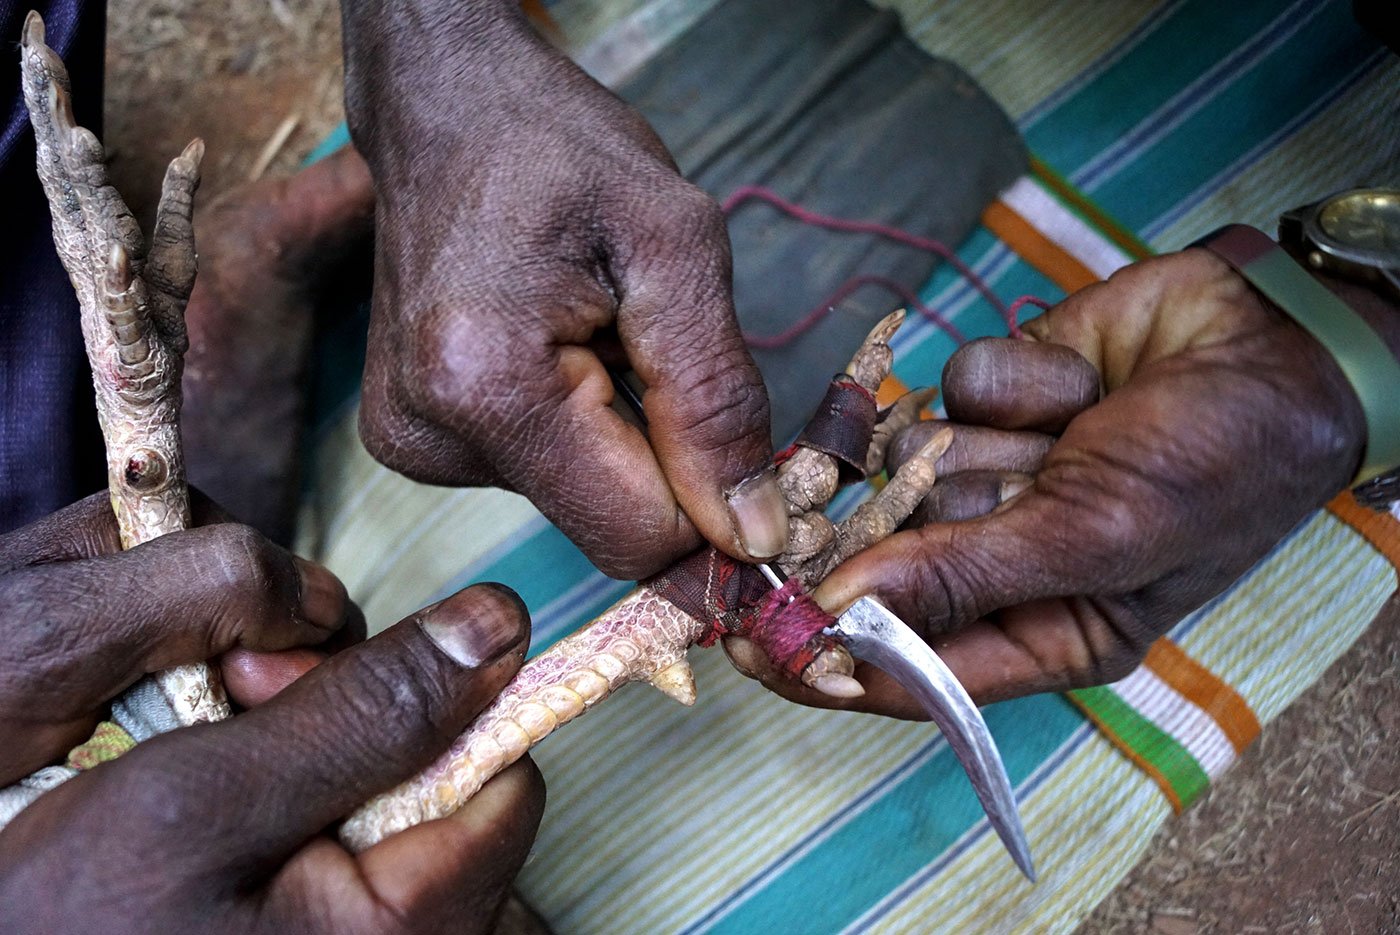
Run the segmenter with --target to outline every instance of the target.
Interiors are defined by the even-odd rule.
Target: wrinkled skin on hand
[[[768,399],[734,318],[728,238],[718,206],[680,176],[666,149],[641,117],[533,33],[515,3],[493,0],[471,5],[415,0],[346,4],[347,115],[353,138],[369,165],[377,192],[374,307],[361,413],[361,435],[377,459],[415,479],[438,484],[503,486],[526,495],[606,573],[631,579],[656,571],[707,539],[736,558],[765,558],[781,553],[786,541],[786,515],[771,472]],[[615,394],[603,364],[626,362],[642,378],[649,433],[645,435],[609,408]]]
[[[1138,263],[1072,296],[1024,328],[1030,341],[984,340],[960,349],[944,371],[944,401],[963,443],[953,442],[940,496],[926,501],[918,522],[842,565],[819,587],[817,599],[838,611],[863,593],[877,593],[927,637],[979,702],[1111,681],[1130,672],[1157,636],[1238,578],[1296,524],[1349,483],[1362,453],[1364,422],[1358,401],[1330,355],[1214,255],[1198,249]],[[868,691],[853,707],[908,717],[920,716],[917,707],[881,673],[867,667],[858,674]],[[926,422],[899,439],[896,459],[934,428]],[[782,687],[782,692],[817,704],[821,700]]]
[[[364,637],[364,619],[338,579],[325,568],[287,553],[247,526],[233,523],[221,509],[196,493],[191,500],[199,528],[174,533],[123,552],[109,499],[104,491],[0,538],[0,751],[0,784],[8,784],[57,759],[89,736],[111,700],[144,675],[177,665],[203,662],[223,655],[225,683],[236,703],[265,697],[277,673],[299,674],[334,648]]]
[[[0,928],[7,932],[311,932],[348,933],[488,931],[511,879],[527,855],[543,806],[543,781],[527,760],[496,777],[468,806],[449,818],[428,822],[352,857],[326,830],[370,796],[399,782],[439,753],[517,671],[528,640],[528,620],[518,598],[504,588],[477,585],[415,615],[369,641],[339,653],[288,685],[298,672],[264,673],[263,688],[276,696],[226,721],[178,730],[149,740],[118,760],[96,767],[42,796],[0,833]],[[125,554],[194,535],[179,532]]]

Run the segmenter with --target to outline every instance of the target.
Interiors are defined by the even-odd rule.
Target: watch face
[[[1388,257],[1389,261],[1386,265],[1400,265],[1400,191],[1371,190],[1348,192],[1326,203],[1319,212],[1317,222],[1323,233],[1341,245]]]

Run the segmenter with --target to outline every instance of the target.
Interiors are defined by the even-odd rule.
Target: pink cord
[[[1026,305],[1032,305],[1044,311],[1052,308],[1050,303],[1035,296],[1025,295],[1014,300],[1008,307],[1005,314],[1010,335],[1020,340],[1024,335],[1017,322],[1017,312]]]
[[[814,212],[792,203],[766,187],[746,184],[733,192],[721,205],[726,216],[748,200],[764,201],[803,223],[835,231],[876,235],[938,256],[951,264],[1004,318],[1013,337],[1022,337],[1015,315],[1017,309],[1029,303],[1045,310],[1050,305],[1034,297],[1025,296],[1018,299],[1009,307],[1003,304],[984,279],[962,261],[950,247],[938,240],[924,237],[881,223],[842,219]],[[772,336],[744,335],[745,342],[756,348],[773,349],[786,345],[817,324],[840,302],[865,285],[875,285],[889,289],[935,324],[960,345],[967,339],[943,316],[922,302],[916,295],[901,284],[886,277],[871,275],[858,275],[846,281],[826,300],[784,331]]]
[[[889,278],[875,275],[863,274],[850,278],[828,297],[795,323],[776,335],[762,336],[745,332],[743,338],[749,346],[761,349],[775,349],[783,347],[809,330],[833,310],[835,306],[865,285],[876,285],[886,288],[900,297],[903,302],[913,307],[945,331],[959,346],[967,340],[956,327],[937,311],[926,305],[910,290],[900,283]]]

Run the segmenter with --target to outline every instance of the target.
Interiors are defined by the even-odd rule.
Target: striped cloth
[[[559,932],[1067,932],[1101,900],[1145,851],[1158,827],[1224,772],[1248,743],[1354,641],[1394,590],[1400,559],[1400,518],[1364,510],[1345,494],[1303,523],[1227,592],[1181,622],[1128,678],[1103,688],[1011,701],[985,709],[1017,791],[1042,882],[1024,883],[990,831],[947,744],[927,726],[803,709],[780,701],[734,673],[717,652],[693,653],[701,701],[688,711],[644,687],[631,688],[538,748],[537,759],[550,783],[550,803],[538,842],[519,885]],[[1349,184],[1400,183],[1400,66],[1353,25],[1347,3],[1185,0],[1035,4],[1017,0],[889,0],[921,45],[966,67],[1016,119],[1035,156],[1030,173],[1001,196],[959,253],[1004,296],[1059,297],[1155,250],[1173,249],[1226,220],[1269,226],[1279,209]],[[622,597],[631,586],[604,578],[521,498],[503,492],[422,488],[375,466],[358,446],[352,405],[329,415],[318,438],[314,482],[305,504],[302,546],[340,574],[372,620],[382,624],[475,580],[500,580],[518,589],[534,612],[536,653]],[[686,20],[678,0],[560,1],[551,12],[585,50],[627,34],[660,43]],[[999,333],[999,317],[966,283],[942,269],[921,292],[968,336]],[[953,347],[929,322],[913,321],[897,335],[895,377],[907,385],[930,382]],[[843,492],[832,512],[848,514],[869,491]],[[614,76],[627,70],[613,55],[599,55]]]

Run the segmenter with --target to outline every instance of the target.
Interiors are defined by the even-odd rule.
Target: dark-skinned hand
[[[489,930],[511,879],[525,858],[541,814],[544,785],[527,760],[496,776],[464,809],[449,818],[425,823],[352,856],[326,830],[360,804],[426,765],[506,683],[520,665],[528,640],[528,617],[515,594],[494,586],[476,586],[422,611],[371,640],[335,655],[297,679],[306,666],[288,665],[280,676],[263,671],[262,690],[276,696],[228,721],[165,733],[45,794],[0,832],[0,929],[9,932],[424,932]],[[211,530],[175,534],[128,552],[126,608],[167,614],[144,636],[159,639],[203,598],[225,615],[217,627],[187,627],[198,639],[223,630],[264,633],[264,642],[288,642],[309,624],[281,621],[296,605],[286,584],[296,571],[246,531],[234,537],[241,547],[218,551],[219,538],[197,550],[203,561],[174,567],[211,585],[227,574],[223,591],[206,591],[183,582],[184,605],[143,604],[139,587],[160,564],[137,555],[165,541],[174,555],[181,542]],[[132,629],[102,647],[121,663],[126,644],[140,645],[144,637]],[[242,584],[257,579],[272,596],[251,605]],[[56,545],[60,556],[83,545],[73,539]],[[168,649],[172,661],[190,661],[190,652]]]
[[[734,317],[728,236],[715,201],[685,180],[645,120],[536,35],[512,0],[463,4],[446,0],[370,1],[344,4],[348,123],[371,170],[377,195],[374,303],[360,419],[361,436],[375,458],[413,478],[437,484],[501,486],[524,494],[610,575],[634,579],[655,571],[707,540],[738,558],[767,558],[783,551],[787,533],[785,510],[772,473],[768,399]],[[649,436],[616,414],[605,362],[633,369],[644,383]]]
[[[192,498],[197,528],[172,534],[123,552],[109,499],[105,492],[91,496],[30,525],[0,537],[0,781],[4,786],[61,757],[89,737],[111,700],[144,675],[176,665],[218,660],[233,702],[247,705],[266,697],[278,681],[300,674],[332,650],[363,638],[365,621],[338,579],[325,568],[284,551],[247,526],[236,524],[216,505],[196,493]]]
[[[1228,587],[1300,521],[1345,486],[1358,466],[1366,433],[1359,402],[1334,361],[1321,346],[1211,253],[1195,249],[1135,264],[1072,296],[1023,328],[1030,340],[990,339],[971,343],[952,357],[943,374],[944,399],[957,436],[940,466],[940,482],[909,527],[845,563],[821,584],[815,596],[829,611],[838,612],[862,594],[875,593],[924,634],[979,703],[1112,681],[1132,670],[1152,643],[1182,617]],[[857,674],[868,693],[849,706],[908,718],[922,713],[885,674],[863,664]],[[781,679],[741,646],[739,665],[785,695],[814,704],[831,704]],[[894,458],[906,457],[937,425],[923,422],[898,440]]]

